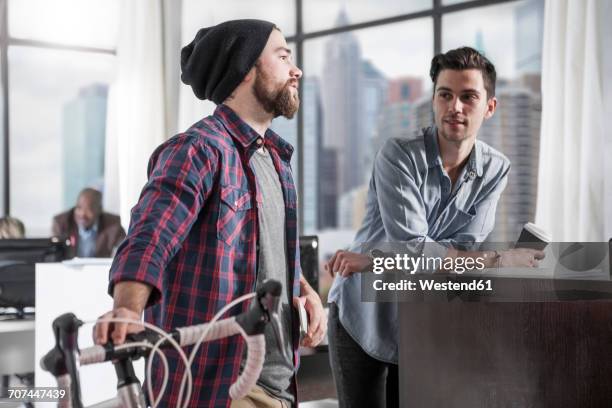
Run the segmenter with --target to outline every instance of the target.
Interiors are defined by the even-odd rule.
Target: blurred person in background
[[[53,236],[71,241],[68,250],[68,257],[95,257],[102,258],[111,257],[119,243],[127,236],[121,225],[119,216],[103,212],[101,192],[91,188],[85,188],[79,193],[76,206],[65,212],[55,216],[53,220],[52,231]]]
[[[0,239],[21,239],[25,237],[25,228],[23,223],[18,219],[7,215],[1,218],[0,219]]]

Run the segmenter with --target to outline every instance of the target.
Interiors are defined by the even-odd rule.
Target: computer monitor
[[[12,261],[0,260],[0,307],[6,307],[15,308],[20,310],[29,307],[35,307],[35,264],[21,261]]]
[[[34,263],[47,262],[58,262],[65,259],[67,243],[55,237],[54,238],[18,239],[0,239],[0,260],[21,261]]]
[[[305,278],[315,291],[319,292],[319,279],[318,256],[318,237],[313,235],[314,236],[300,236],[299,240],[300,250],[300,257],[302,272]]]
[[[0,239],[0,307],[10,307],[23,311],[24,308],[35,306],[35,263],[58,262],[65,259],[66,249],[67,244],[55,238],[47,239]]]
[[[608,247],[609,265],[609,272],[610,280],[612,280],[612,237],[609,241]]]

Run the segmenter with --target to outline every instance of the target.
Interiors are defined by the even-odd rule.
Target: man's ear
[[[492,117],[496,109],[497,103],[497,99],[494,97],[492,97],[488,99],[487,104],[487,110],[485,114],[485,119],[488,119]]]
[[[249,71],[245,77],[244,76],[243,82],[248,83],[254,80],[254,79],[256,75],[256,68],[254,65]]]
[[[431,102],[431,107],[433,112],[435,112],[435,91],[432,95]]]

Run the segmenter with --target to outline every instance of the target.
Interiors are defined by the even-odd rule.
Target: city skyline
[[[104,186],[105,149],[106,131],[106,119],[108,92],[108,88],[106,84],[95,83],[88,86],[80,88],[76,97],[65,104],[63,108],[62,132],[63,198],[63,207],[68,208],[74,206],[80,191],[86,187],[92,187],[102,191]]]
[[[319,98],[323,101],[322,120],[325,125],[319,138],[324,144],[316,147],[320,157],[334,157],[334,163],[320,167],[324,160],[315,165],[322,180],[335,180],[337,184],[334,192],[327,191],[326,199],[334,201],[336,209],[335,220],[322,223],[305,222],[305,230],[311,233],[329,229],[357,230],[364,215],[366,196],[374,155],[389,137],[411,137],[422,127],[430,126],[433,122],[431,107],[431,84],[418,76],[404,75],[393,77],[386,76],[376,63],[362,53],[360,40],[352,32],[330,37],[325,45],[325,71],[321,78],[315,75],[304,78],[304,82],[315,81],[330,85],[315,96],[307,96],[309,91],[305,91],[304,98]],[[492,119],[484,124],[478,138],[507,155],[513,163],[508,185],[498,205],[496,226],[488,240],[509,241],[515,240],[524,223],[534,220],[537,182],[537,162],[541,100],[539,94],[539,54],[531,47],[530,63],[526,65],[523,58],[514,58],[516,78],[498,77],[498,110]],[[513,21],[523,30],[536,34],[541,32],[542,21],[532,15],[540,16],[542,1],[533,0],[517,6]],[[482,29],[475,29],[472,44],[488,56]],[[308,207],[318,200],[304,192],[304,201]],[[336,24],[346,24],[347,15],[341,10]],[[515,39],[525,41],[531,37],[517,35]],[[305,142],[313,136],[304,132]],[[315,167],[304,164],[305,172]],[[305,111],[305,122],[310,114]],[[324,206],[319,199],[318,207]],[[319,228],[312,230],[315,223]]]
[[[61,107],[81,87],[99,81],[111,84],[114,76],[114,55],[78,55],[72,51],[36,50],[36,60],[31,49],[11,45],[9,52],[11,79],[10,97],[11,117],[11,152],[17,152],[11,162],[11,184],[21,186],[11,194],[12,213],[26,220],[29,231],[39,235],[47,230],[48,217],[63,208],[65,199],[60,189],[65,177],[63,166],[57,157],[61,157]],[[355,71],[363,83],[363,88],[355,92],[361,124],[355,132],[357,143],[353,138],[348,142],[358,145],[349,157],[354,173],[348,165],[344,170],[354,179],[345,186],[344,193],[349,194],[367,184],[375,151],[388,135],[402,132],[414,125],[416,117],[429,115],[429,106],[403,102],[395,106],[379,103],[386,84],[405,78],[421,79],[422,88],[419,92],[425,97],[431,91],[427,72],[433,49],[433,25],[430,17],[351,31],[361,50],[360,68]],[[317,114],[306,109],[308,84],[304,84],[303,106],[304,110],[304,151],[294,155],[294,164],[300,155],[304,161],[304,182],[302,196],[304,231],[320,231],[338,226],[340,197],[333,193],[341,181],[332,170],[341,161],[347,162],[333,147],[325,146],[325,134],[316,130],[317,126],[324,128],[325,118],[331,114],[330,103],[321,95],[326,85],[320,76],[325,59],[325,46],[335,35],[304,41],[304,77],[318,83],[319,91],[311,91],[319,102]],[[492,54],[502,81],[520,70],[517,61],[530,61],[541,57],[541,50],[535,46],[541,41],[541,30],[516,30],[517,14],[523,13],[526,19],[540,21],[541,11],[534,18],[529,5],[543,2],[532,0],[482,7],[443,16],[442,47],[446,51],[452,44],[449,38],[465,43],[465,35],[479,36],[484,48]],[[336,11],[345,10],[347,15],[357,17],[355,21],[345,20],[343,24],[358,23],[360,16],[377,17],[360,11],[352,5],[344,9],[339,5]],[[295,119],[282,126],[281,136],[298,140]],[[530,43],[529,55],[518,56],[516,43],[521,32]],[[233,17],[229,6],[208,17],[212,25],[218,18]],[[523,86],[532,89],[539,87],[539,76],[525,75]],[[281,19],[291,15],[293,8],[284,6],[273,15]],[[41,195],[48,204],[45,212],[40,212],[35,204]],[[502,38],[505,43],[503,56],[494,43]],[[37,76],[35,71],[44,67],[49,74],[44,77]],[[31,107],[35,107],[39,120],[30,120]],[[538,66],[523,64],[523,70],[538,71]],[[32,180],[46,179],[46,183],[24,182],[25,175]],[[66,65],[72,66],[80,75],[69,75]],[[455,21],[463,20],[480,22],[469,26]],[[21,28],[13,26],[10,34],[19,35]],[[396,125],[393,130],[385,130],[382,125]],[[184,24],[184,34],[190,24]],[[517,13],[506,11],[520,9]],[[344,75],[339,69],[337,76]]]

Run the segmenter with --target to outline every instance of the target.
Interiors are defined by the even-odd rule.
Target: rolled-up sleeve
[[[114,285],[121,281],[135,281],[150,284],[153,288],[148,301],[149,306],[159,301],[162,292],[163,274],[169,262],[180,248],[214,186],[214,181],[216,177],[218,156],[213,149],[208,148],[193,136],[187,135],[179,135],[159,147],[153,155],[149,163],[148,180],[142,191],[138,202],[132,210],[129,230],[126,238],[119,247],[110,270],[109,294],[113,294]]]

